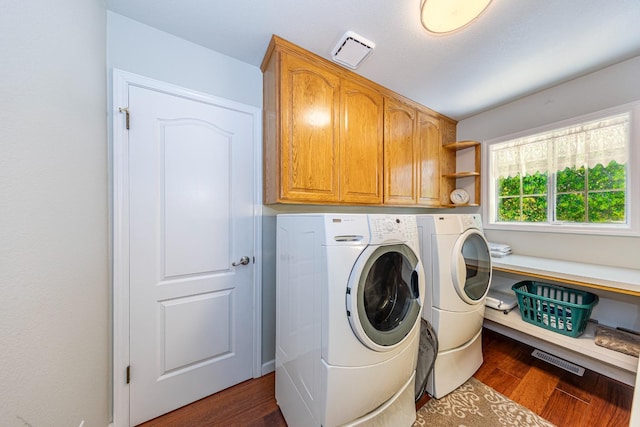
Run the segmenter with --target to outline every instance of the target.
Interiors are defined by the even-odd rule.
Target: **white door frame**
[[[110,114],[112,118],[111,159],[111,174],[112,260],[112,276],[113,366],[112,376],[113,410],[112,423],[114,427],[129,427],[130,401],[129,386],[126,382],[126,370],[129,365],[129,307],[129,203],[128,192],[129,180],[128,133],[126,129],[126,115],[119,109],[128,107],[128,92],[131,85],[179,96],[189,99],[230,108],[253,115],[255,127],[253,132],[255,148],[254,163],[255,178],[254,183],[254,251],[256,261],[254,265],[253,326],[253,378],[262,376],[261,356],[262,330],[262,261],[262,124],[261,109],[256,107],[216,97],[120,70],[114,69],[112,83],[113,100]],[[135,121],[135,112],[132,112],[132,122]]]

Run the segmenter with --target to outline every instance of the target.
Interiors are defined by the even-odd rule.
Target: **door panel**
[[[383,98],[378,92],[345,79],[341,83],[341,87],[340,166],[340,193],[342,202],[381,204],[383,200],[382,191],[383,165]]]
[[[384,127],[384,169],[385,175],[384,204],[416,204],[415,141],[415,124],[416,116],[414,108],[389,100],[385,100]]]
[[[159,131],[164,147],[164,173],[162,177],[164,190],[164,200],[163,243],[165,263],[165,275],[170,276],[226,270],[230,263],[229,259],[231,214],[229,205],[230,187],[215,184],[229,184],[230,165],[228,162],[232,140],[230,135],[208,124],[187,120],[159,121]],[[189,251],[183,251],[185,244],[189,246]]]
[[[254,187],[253,164],[253,115],[236,110],[137,87],[129,86],[129,109],[131,113],[131,128],[129,132],[130,262],[130,423],[134,425],[172,410],[252,377],[253,334],[253,264],[233,266],[232,262],[244,256],[253,257],[253,203]]]
[[[197,364],[207,363],[217,357],[221,357],[228,354],[232,351],[230,331],[226,328],[211,328],[210,325],[227,324],[230,313],[232,292],[228,291],[219,291],[188,297],[183,297],[161,302],[161,324],[163,328],[161,335],[163,339],[164,371],[162,375],[175,374],[177,370],[189,370]]]
[[[439,125],[440,121],[439,118],[433,117],[422,112],[418,112],[418,148],[419,152],[418,159],[418,204],[430,206],[440,206],[440,166],[439,168],[441,139]]]
[[[282,117],[282,179],[282,198],[297,201],[337,201],[339,196],[338,179],[338,148],[339,90],[340,78],[323,68],[315,66],[294,56],[283,54],[282,66],[283,74],[281,101]]]

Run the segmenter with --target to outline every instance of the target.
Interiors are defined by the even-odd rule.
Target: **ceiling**
[[[276,34],[308,50],[327,58],[335,45],[346,31],[353,31],[376,43],[374,51],[355,72],[450,117],[459,120],[627,59],[640,55],[640,0],[494,0],[480,17],[462,30],[446,35],[429,34],[419,23],[420,0],[107,0],[108,10],[259,67],[272,34]]]

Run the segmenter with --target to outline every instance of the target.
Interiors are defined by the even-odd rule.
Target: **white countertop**
[[[493,267],[500,270],[521,273],[526,273],[542,277],[553,278],[566,282],[612,290],[640,296],[640,269],[623,268],[545,258],[533,257],[513,254],[500,258],[492,258]]]

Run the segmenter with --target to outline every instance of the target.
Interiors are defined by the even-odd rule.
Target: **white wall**
[[[109,422],[109,324],[107,170],[105,41],[106,11],[102,0],[32,0],[28,1],[2,1],[0,7],[0,204],[0,426],[79,426],[84,419],[84,426],[105,427]]]
[[[187,41],[112,12],[107,12],[107,66],[110,71],[114,68],[119,69],[227,99],[262,108],[262,74],[259,68]]]
[[[460,121],[457,127],[458,139],[474,139],[483,141],[548,124],[635,101],[640,100],[640,56],[620,63],[483,113]],[[639,268],[638,253],[640,249],[640,237],[603,236],[503,231],[486,230],[487,240],[506,243],[512,245],[514,252],[525,255],[555,258],[624,267]],[[631,165],[635,171],[640,165]]]

